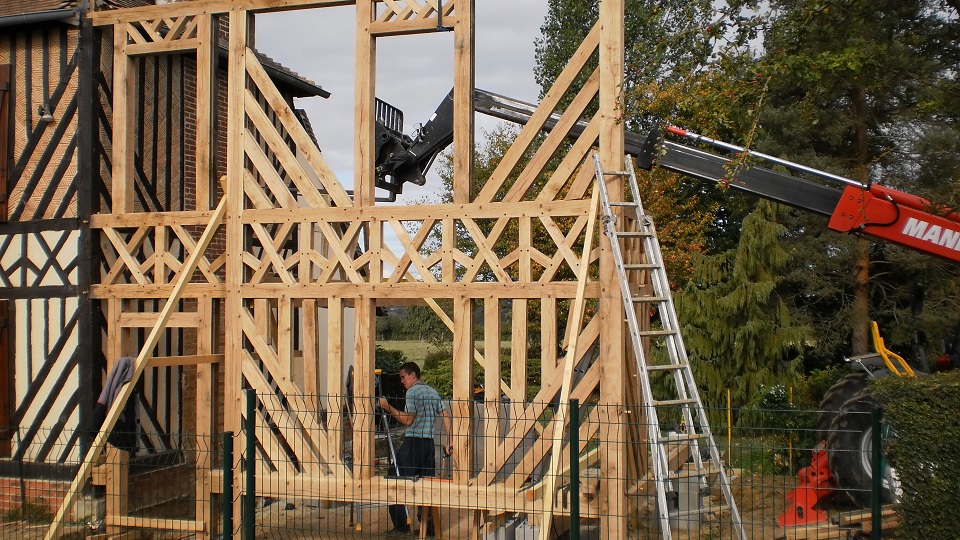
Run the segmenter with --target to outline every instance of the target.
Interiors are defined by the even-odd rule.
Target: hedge
[[[960,540],[960,519],[958,515],[958,501],[960,497],[960,372],[908,378],[887,377],[876,381],[873,386],[875,394],[883,404],[885,421],[891,425],[895,434],[888,442],[886,450],[897,470],[904,491],[900,505],[903,538],[922,540]]]

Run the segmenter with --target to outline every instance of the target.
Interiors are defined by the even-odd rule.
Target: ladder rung
[[[617,232],[616,235],[619,238],[648,238],[654,236],[651,234],[646,232],[638,231],[628,231],[626,232]]]
[[[655,400],[654,403],[657,406],[666,406],[687,405],[691,404],[696,403],[695,399],[686,398],[688,399],[662,400]]]
[[[612,207],[639,207],[638,203],[630,201],[618,201],[614,202],[607,203]]]
[[[660,303],[668,301],[668,297],[654,296],[646,296],[642,297],[631,297],[632,302],[637,303]]]
[[[626,177],[630,175],[630,171],[602,171],[603,176],[604,175],[611,176],[621,176]]]
[[[729,506],[725,505],[708,505],[699,509],[683,511],[670,512],[670,518],[687,517],[724,511],[729,509]]]
[[[639,263],[635,264],[623,264],[625,270],[654,270],[662,268],[662,266],[658,264],[652,263]]]
[[[649,365],[646,367],[647,371],[662,371],[677,370],[686,368],[690,365],[686,363],[681,363],[679,364]]]
[[[672,336],[677,334],[677,332],[673,330],[648,330],[644,331],[639,331],[638,335],[642,337]]]

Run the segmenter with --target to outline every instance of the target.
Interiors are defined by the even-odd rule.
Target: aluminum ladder
[[[709,451],[710,463],[720,483],[733,533],[738,539],[747,540],[726,472],[723,467],[693,375],[682,338],[659,243],[652,218],[644,213],[631,157],[626,155],[624,171],[603,171],[598,154],[593,154],[597,185],[600,192],[604,233],[608,236],[620,285],[622,300],[640,382],[640,390],[650,452],[651,470],[654,480],[662,539],[671,539],[669,498],[676,496],[678,475],[670,470],[666,447],[687,443],[695,465],[701,493],[709,491],[709,472],[700,456],[700,445],[705,443]],[[686,432],[672,437],[664,436],[660,424],[661,410],[681,411]],[[631,202],[611,201],[606,188],[606,180],[611,176],[627,180],[632,198]],[[648,271],[653,294],[634,296],[627,271]],[[645,262],[625,264],[621,242],[627,239],[642,240]],[[661,329],[641,329],[637,316],[637,307],[657,305]],[[669,363],[655,365],[649,361],[644,339],[650,344],[661,339],[669,356]],[[636,231],[617,230],[618,219],[613,210],[622,206],[624,215],[636,219]],[[659,384],[656,397],[649,377],[658,372],[671,376],[672,384]],[[668,393],[662,386],[671,386]]]

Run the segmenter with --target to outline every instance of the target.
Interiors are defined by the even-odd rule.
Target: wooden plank
[[[528,147],[539,135],[543,126],[565,95],[566,91],[579,74],[598,47],[600,32],[600,21],[593,27],[556,80],[516,139],[476,198],[477,202],[491,202],[510,174],[516,167]]]
[[[453,203],[467,203],[472,201],[474,189],[474,158],[475,138],[474,119],[475,114],[474,101],[475,75],[475,24],[473,11],[474,1],[462,1],[456,3],[457,13],[460,23],[454,27],[454,62],[453,137],[456,144],[453,149]]]
[[[221,363],[225,360],[225,355],[221,354],[198,354],[196,355],[170,356],[158,357],[154,357],[149,360],[148,366],[149,368],[194,365],[200,366]]]
[[[421,19],[404,21],[376,22],[371,23],[370,28],[370,34],[374,36],[381,37],[405,35],[413,35],[439,32],[436,18],[430,19]],[[459,28],[461,17],[454,16],[450,17],[444,16],[443,21],[444,27],[450,27]]]
[[[128,312],[121,313],[116,323],[121,327],[152,328],[160,317],[160,313],[148,312]],[[166,326],[169,328],[196,328],[199,324],[200,318],[198,312],[176,312],[171,314]]]
[[[94,229],[112,228],[153,227],[169,227],[174,225],[191,226],[201,226],[209,222],[212,211],[161,212],[152,212],[148,214],[141,213],[131,214],[95,214],[90,217],[90,226]]]
[[[504,421],[501,414],[501,332],[500,299],[496,297],[489,297],[484,299],[484,359],[482,363],[484,370],[484,404],[485,408],[484,421],[484,471],[491,471],[495,460],[496,452]],[[489,476],[481,480],[488,484],[493,480]]]
[[[106,520],[107,526],[118,527],[137,528],[172,531],[199,532],[205,532],[206,524],[202,521],[182,519],[168,519],[148,517],[118,516],[107,516]]]
[[[163,17],[178,17],[193,15],[225,13],[229,11],[243,11],[270,12],[321,7],[347,6],[355,4],[356,0],[194,0],[186,4],[178,3],[151,5],[140,7],[113,9],[91,12],[88,15],[96,26],[102,26],[137,21],[148,21]]]
[[[127,45],[127,53],[128,57],[181,53],[196,50],[201,46],[201,40],[193,38],[169,41],[165,40],[161,41],[131,44]]]
[[[359,208],[374,206],[375,202],[374,170],[375,166],[374,144],[375,128],[376,53],[376,38],[371,33],[371,27],[376,18],[376,2],[372,0],[359,0],[357,4],[356,17],[355,48],[356,62],[354,93],[354,102],[355,110],[354,119],[355,139],[354,164],[354,205]]]
[[[196,64],[197,81],[196,92],[196,132],[195,137],[196,159],[196,192],[195,208],[201,211],[209,209],[211,194],[214,190],[212,165],[215,157],[213,130],[214,130],[214,90],[216,86],[216,71],[214,62],[217,45],[215,28],[211,14],[197,15]]]
[[[350,223],[358,221],[418,221],[428,228],[438,220],[449,219],[487,219],[536,217],[571,217],[586,216],[589,204],[588,200],[520,201],[499,204],[479,203],[457,204],[427,204],[367,207],[277,208],[249,210],[244,211],[244,223],[289,223],[302,221],[340,223]],[[153,221],[155,216],[166,216],[162,213],[140,215],[133,219],[122,216],[97,216],[94,222],[101,225],[128,226],[171,224],[176,223],[175,219]],[[194,224],[205,223],[204,214],[187,212],[185,216],[190,216]],[[591,173],[588,177],[592,183],[593,177]]]
[[[271,283],[262,283],[254,285],[241,285],[240,290],[247,297],[278,298],[286,293],[292,298],[325,298],[336,296],[353,299],[370,296],[386,301],[398,299],[412,299],[423,301],[428,298],[450,298],[460,296],[479,298],[494,295],[506,298],[573,298],[576,294],[576,282],[502,283],[485,282],[471,283],[433,283],[421,284],[410,282],[378,284],[332,282],[328,283],[316,283],[305,286],[293,288],[283,284]],[[113,297],[153,299],[167,298],[173,287],[169,285],[149,285],[120,284],[116,285],[97,285],[91,287],[91,299],[108,299]],[[226,298],[231,288],[227,285],[217,285],[196,283],[185,287],[184,298],[196,298],[206,296]],[[597,298],[600,292],[599,283],[590,283],[587,287],[587,298]]]
[[[620,287],[607,236],[601,234],[600,277],[601,292],[600,305],[601,335],[600,360],[603,364],[601,384],[601,438],[602,442],[600,504],[608,513],[601,520],[601,536],[609,538],[622,538],[627,536],[627,507],[624,500],[626,469],[623,465],[627,451],[624,432],[621,428],[624,422],[622,405],[625,401],[625,348],[628,341],[624,336],[624,315],[620,294]],[[599,139],[601,162],[604,170],[621,170],[624,162],[624,138],[622,118],[624,67],[624,0],[600,0],[600,18],[598,23],[605,30],[601,33],[599,46],[600,102],[599,112],[601,120]],[[622,201],[622,177],[608,177],[607,190],[611,201]]]
[[[212,363],[198,363],[195,386],[196,404],[196,432],[199,439],[209,441],[205,448],[199,450],[196,457],[198,474],[196,489],[195,514],[198,521],[212,524],[207,532],[216,533],[216,526],[213,495],[214,489],[209,471],[213,465],[213,453],[218,446],[214,442],[214,409],[215,405],[214,392],[214,369]],[[226,360],[224,354],[214,355],[214,315],[213,300],[209,298],[197,299],[197,313],[201,315],[197,331],[197,358],[217,358],[218,364]]]
[[[227,215],[226,228],[226,254],[225,351],[226,355],[224,389],[224,430],[238,434],[242,432],[240,419],[243,407],[241,362],[243,345],[241,286],[243,282],[243,265],[241,256],[245,245],[242,220],[243,210],[245,156],[242,142],[245,136],[244,121],[244,96],[246,81],[244,70],[231,68],[228,73],[227,103],[228,107],[227,128],[227,178],[224,198],[230,201],[231,212]],[[240,10],[232,10],[229,15],[229,66],[242,66],[246,64],[248,21],[248,15]],[[234,510],[235,514],[240,511],[237,503]],[[236,479],[239,486],[239,473],[235,473]]]
[[[871,510],[857,510],[853,511],[840,512],[837,516],[837,523],[842,526],[846,526],[863,523],[865,524],[872,520],[873,514]],[[884,505],[881,509],[881,516],[884,518],[897,515],[896,508],[892,505]]]
[[[355,408],[354,423],[353,451],[354,461],[353,478],[370,481],[374,476],[374,416],[373,403],[375,398],[374,389],[375,329],[375,301],[361,296],[355,303],[354,380],[354,404]]]
[[[558,340],[557,301],[555,298],[541,298],[541,307],[541,386],[547,382],[551,377],[558,364],[559,359],[557,350]]]
[[[527,387],[528,351],[527,345],[528,331],[528,299],[514,298],[512,302],[511,319],[511,371],[510,384],[513,400],[520,402],[526,401]]]
[[[553,421],[552,450],[550,466],[545,476],[545,500],[539,536],[540,540],[546,540],[550,538],[556,491],[557,475],[561,458],[562,441],[572,384],[572,378],[577,359],[576,350],[581,333],[580,328],[583,320],[586,286],[589,275],[589,255],[591,251],[595,230],[595,222],[599,204],[599,189],[594,189],[591,199],[591,206],[579,271],[577,276],[578,284],[578,291],[570,310],[570,315],[567,321],[568,348],[563,363],[562,386],[558,402],[560,406]]]
[[[85,458],[78,471],[46,536],[46,540],[52,540],[57,537],[67,513],[73,506],[81,488],[89,475],[95,458],[105,446],[107,437],[115,425],[123,408],[133,392],[135,385],[146,366],[171,314],[177,305],[183,288],[192,276],[198,260],[211,241],[226,211],[226,199],[222,199],[198,242],[198,247],[185,263],[186,270],[182,272],[165,304],[158,321],[144,342],[136,361],[130,383],[124,385],[112,405],[101,428],[88,450]]]
[[[473,437],[475,417],[473,403],[473,383],[475,367],[473,339],[475,328],[473,312],[473,300],[461,297],[454,299],[453,354],[452,366],[453,370],[453,438],[454,480],[459,483],[466,483],[473,474],[474,464]]]
[[[105,465],[106,473],[105,491],[106,495],[105,502],[105,515],[109,518],[127,515],[129,507],[129,453],[111,446],[107,448]],[[121,532],[116,526],[107,526],[107,534],[115,534]]]
[[[283,126],[288,137],[293,141],[324,187],[327,195],[336,206],[347,207],[352,205],[350,197],[340,183],[315,144],[306,132],[300,121],[294,114],[263,69],[253,52],[249,50],[245,64],[249,75],[255,82],[274,113]]]
[[[132,73],[133,62],[126,54],[127,40],[127,33],[120,26],[114,30],[113,93],[113,117],[112,150],[113,159],[111,177],[112,213],[117,214],[133,212],[133,178],[134,172],[133,157],[135,113],[132,101],[135,90],[136,77]]]
[[[328,298],[327,309],[326,354],[326,364],[327,372],[325,392],[327,396],[328,417],[327,426],[327,435],[331,462],[342,462],[342,446],[345,438],[343,413],[348,405],[345,400],[344,377],[344,354],[343,301],[341,297]]]
[[[566,142],[567,133],[580,120],[583,113],[594,100],[599,90],[599,76],[596,70],[588,79],[572,101],[567,107],[559,120],[538,148],[517,179],[504,196],[503,201],[508,202],[521,200],[539,175],[542,173],[558,148]]]

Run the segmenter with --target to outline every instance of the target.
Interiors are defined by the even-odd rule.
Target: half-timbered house
[[[122,316],[110,322],[125,329],[115,341],[104,339],[108,316],[122,311],[90,297],[91,283],[117,278],[110,268],[117,262],[101,256],[100,242],[143,245],[159,263],[157,279],[177,271],[161,260],[190,248],[189,234],[147,237],[136,228],[117,228],[91,234],[90,217],[117,204],[111,186],[115,160],[129,162],[133,188],[126,203],[141,212],[187,212],[205,208],[216,194],[197,186],[197,161],[204,161],[203,175],[225,175],[226,141],[216,134],[226,131],[227,34],[214,23],[202,25],[190,19],[135,29],[147,36],[186,38],[214,44],[215,53],[198,59],[196,51],[173,48],[162,55],[116,55],[115,43],[136,39],[90,25],[86,0],[8,0],[0,4],[0,511],[41,499],[56,508],[56,493],[71,479],[90,439],[85,427],[109,369],[118,357],[137,353],[124,347],[153,323],[149,315],[158,301],[129,299]],[[197,377],[195,366],[157,366],[146,371],[136,393],[137,445],[145,454],[176,450],[182,442],[177,434],[197,432],[195,384],[183,384]],[[321,87],[261,55],[260,61],[290,107],[294,97],[329,96]],[[115,59],[122,58],[129,106],[123,117],[137,140],[117,155],[113,143]],[[197,349],[195,321],[180,320],[157,347],[158,356],[191,354]],[[197,92],[208,92],[215,104],[198,123],[218,127],[198,134]],[[146,0],[109,0],[97,9],[152,5]],[[209,80],[198,81],[197,61],[211,65]],[[180,230],[190,230],[189,219]]]

